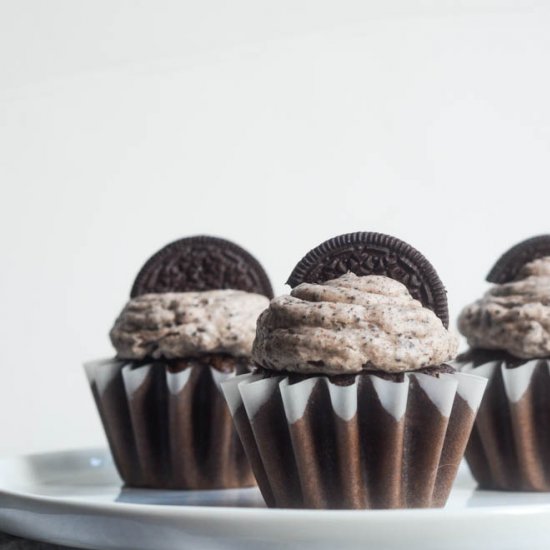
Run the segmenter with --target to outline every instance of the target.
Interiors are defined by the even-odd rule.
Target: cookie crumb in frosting
[[[458,322],[459,331],[467,338],[468,343],[472,348],[493,349],[503,350],[519,358],[527,359],[550,356],[550,257],[546,256],[528,263],[521,270],[516,281],[493,285],[482,298],[464,308],[460,315]]]
[[[179,359],[209,353],[226,353],[237,357],[250,355],[256,328],[256,321],[259,315],[269,304],[268,298],[262,295],[235,290],[213,290],[209,291],[174,293],[157,293],[145,294],[131,299],[126,305],[114,325],[110,333],[111,340],[117,351],[117,356],[124,359],[141,360],[148,358]]]
[[[447,331],[439,317],[411,296],[406,286],[392,278],[376,275],[358,276],[350,272],[336,279],[319,284],[302,283],[292,290],[291,295],[281,296],[274,299],[258,320],[257,334],[253,349],[253,358],[261,366],[267,369],[306,373],[342,374],[359,372],[367,368],[390,372],[410,371],[441,364],[456,357],[458,342],[456,336]]]

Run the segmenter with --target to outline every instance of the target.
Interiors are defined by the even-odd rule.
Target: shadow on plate
[[[264,508],[265,505],[258,488],[233,489],[202,491],[172,491],[123,487],[116,499],[116,502],[136,504],[146,504],[176,506],[241,507]]]
[[[550,493],[528,492],[517,492],[497,491],[485,490],[476,488],[467,502],[467,507],[473,507],[477,508],[481,507],[504,506],[542,505],[550,505]]]

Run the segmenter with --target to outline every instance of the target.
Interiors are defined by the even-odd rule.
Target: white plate
[[[143,550],[278,549],[376,550],[405,548],[409,550],[486,549],[548,549],[550,545],[550,494],[503,493],[475,491],[474,482],[466,471],[461,472],[446,508],[442,510],[355,511],[270,510],[264,508],[257,489],[196,492],[180,492],[122,489],[109,453],[104,450],[79,450],[0,460],[0,530],[21,536],[71,546],[86,548]]]

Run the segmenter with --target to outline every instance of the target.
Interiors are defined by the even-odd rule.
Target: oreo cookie
[[[493,283],[502,284],[516,280],[523,266],[532,261],[546,256],[550,256],[550,235],[540,235],[523,241],[511,248],[500,257],[487,275],[486,280]]]
[[[374,232],[356,232],[329,239],[306,254],[293,270],[287,282],[293,288],[301,283],[319,283],[336,278],[348,272],[352,272],[359,276],[370,275],[383,275],[403,283],[408,289],[412,296],[434,312],[448,328],[449,318],[446,291],[432,264],[418,251],[408,244],[394,237]]]
[[[195,236],[178,240],[167,245],[152,256],[145,264],[137,275],[130,294],[131,298],[144,294],[153,293],[203,291],[221,289],[231,289],[263,294],[269,298],[273,298],[273,291],[268,276],[258,261],[244,249],[232,242],[219,238],[207,236]]]

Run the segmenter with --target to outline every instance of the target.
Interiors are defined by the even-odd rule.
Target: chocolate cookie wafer
[[[338,236],[324,242],[306,254],[293,270],[287,282],[292,288],[303,282],[312,283],[319,283],[337,278],[349,271],[357,275],[384,275],[403,283],[408,289],[412,296],[434,312],[442,321],[445,327],[448,327],[449,319],[446,290],[432,264],[417,250],[403,241],[388,235],[372,232],[357,232]]]
[[[524,266],[531,261],[545,257],[550,256],[550,235],[541,235],[530,238],[519,243],[511,248],[500,257],[490,271],[486,279],[489,282],[500,284],[512,281],[516,279]]]
[[[182,292],[230,289],[262,294],[269,298],[273,297],[273,291],[268,276],[260,264],[251,254],[231,241],[215,237],[201,235],[180,239],[167,245],[153,255],[145,264],[139,272],[131,290],[131,298],[148,293]]]

